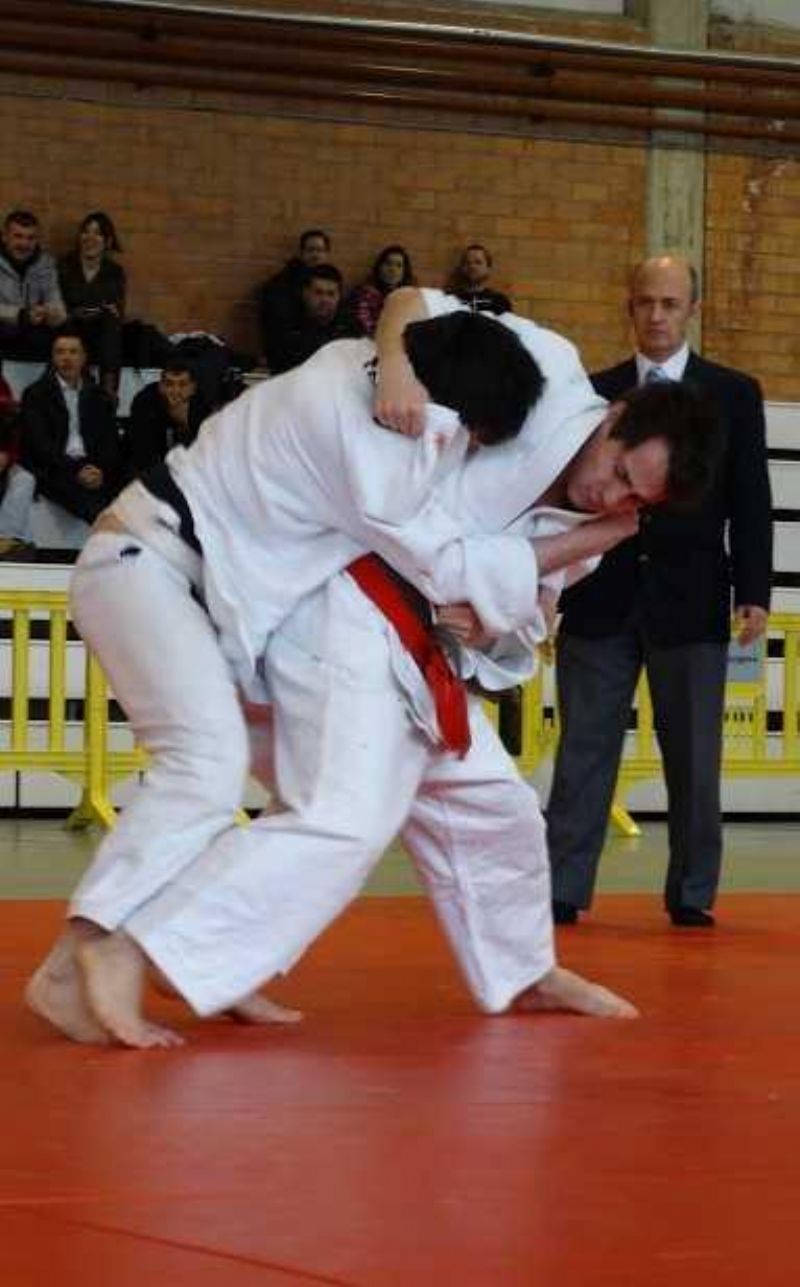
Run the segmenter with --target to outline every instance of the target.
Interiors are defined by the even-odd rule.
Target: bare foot
[[[223,1011],[221,1014],[243,1024],[260,1025],[289,1025],[299,1023],[304,1017],[301,1011],[284,1007],[258,992],[254,992]],[[161,970],[151,969],[150,980],[154,988],[160,995],[173,999],[183,1000],[180,993]]]
[[[79,943],[101,937],[105,931],[89,922],[75,921],[67,924],[48,955],[28,982],[25,991],[25,1001],[32,1011],[73,1041],[86,1044],[109,1044],[109,1034],[94,1017],[87,999],[82,976],[77,963],[76,952]]]
[[[236,1021],[244,1024],[261,1025],[292,1025],[300,1022],[304,1017],[301,1011],[284,1007],[260,993],[255,992],[228,1008],[224,1013]]]
[[[85,941],[78,946],[77,954],[85,982],[89,1003],[95,1016],[114,1038],[126,1046],[142,1049],[155,1047],[168,1048],[183,1044],[183,1039],[174,1031],[148,1022],[141,1013],[141,998],[148,961],[138,945],[121,930],[102,939]]]
[[[633,1005],[603,986],[590,981],[573,972],[560,967],[554,967],[543,978],[520,994],[511,1006],[512,1010],[518,1012],[564,1011],[604,1018],[632,1019],[639,1017],[639,1013]]]

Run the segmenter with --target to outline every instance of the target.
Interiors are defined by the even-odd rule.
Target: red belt
[[[414,659],[432,695],[442,742],[446,748],[464,758],[471,745],[466,691],[463,683],[453,672],[425,617],[426,601],[376,554],[367,554],[352,562],[346,569],[364,593],[393,625],[403,645]]]

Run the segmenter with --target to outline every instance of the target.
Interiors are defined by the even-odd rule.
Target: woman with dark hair
[[[74,250],[58,262],[59,280],[70,321],[80,332],[92,362],[99,367],[101,384],[110,393],[115,395],[121,366],[122,321],[125,304],[126,280],[124,271],[112,256],[122,250],[112,219],[104,211],[95,211],[86,215],[79,225]]]
[[[362,334],[370,338],[374,335],[378,320],[387,295],[400,286],[414,285],[415,281],[409,254],[402,245],[394,244],[385,247],[377,257],[366,281],[352,292],[347,309]]]

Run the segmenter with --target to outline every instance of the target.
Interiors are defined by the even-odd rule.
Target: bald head
[[[690,321],[700,309],[697,273],[687,259],[679,256],[662,255],[644,260],[634,268],[630,278],[629,297],[629,311],[639,351],[655,362],[664,362],[684,345]]]

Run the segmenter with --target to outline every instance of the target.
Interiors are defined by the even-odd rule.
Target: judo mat
[[[181,1027],[189,1043],[180,1051],[137,1052],[73,1046],[40,1024],[19,1002],[24,979],[58,928],[61,902],[11,900],[0,903],[0,1030],[3,1044],[0,1152],[0,1285],[101,1287],[311,1287],[507,1287],[791,1287],[798,1281],[797,1205],[800,1194],[800,894],[725,894],[715,932],[670,928],[652,895],[604,894],[589,921],[558,932],[562,961],[631,996],[644,1012],[639,1022],[611,1022],[561,1015],[487,1018],[473,1011],[425,900],[412,896],[362,899],[328,932],[273,995],[307,1011],[302,1026],[252,1030],[222,1020],[195,1022],[176,1003],[154,998],[152,1013]]]

